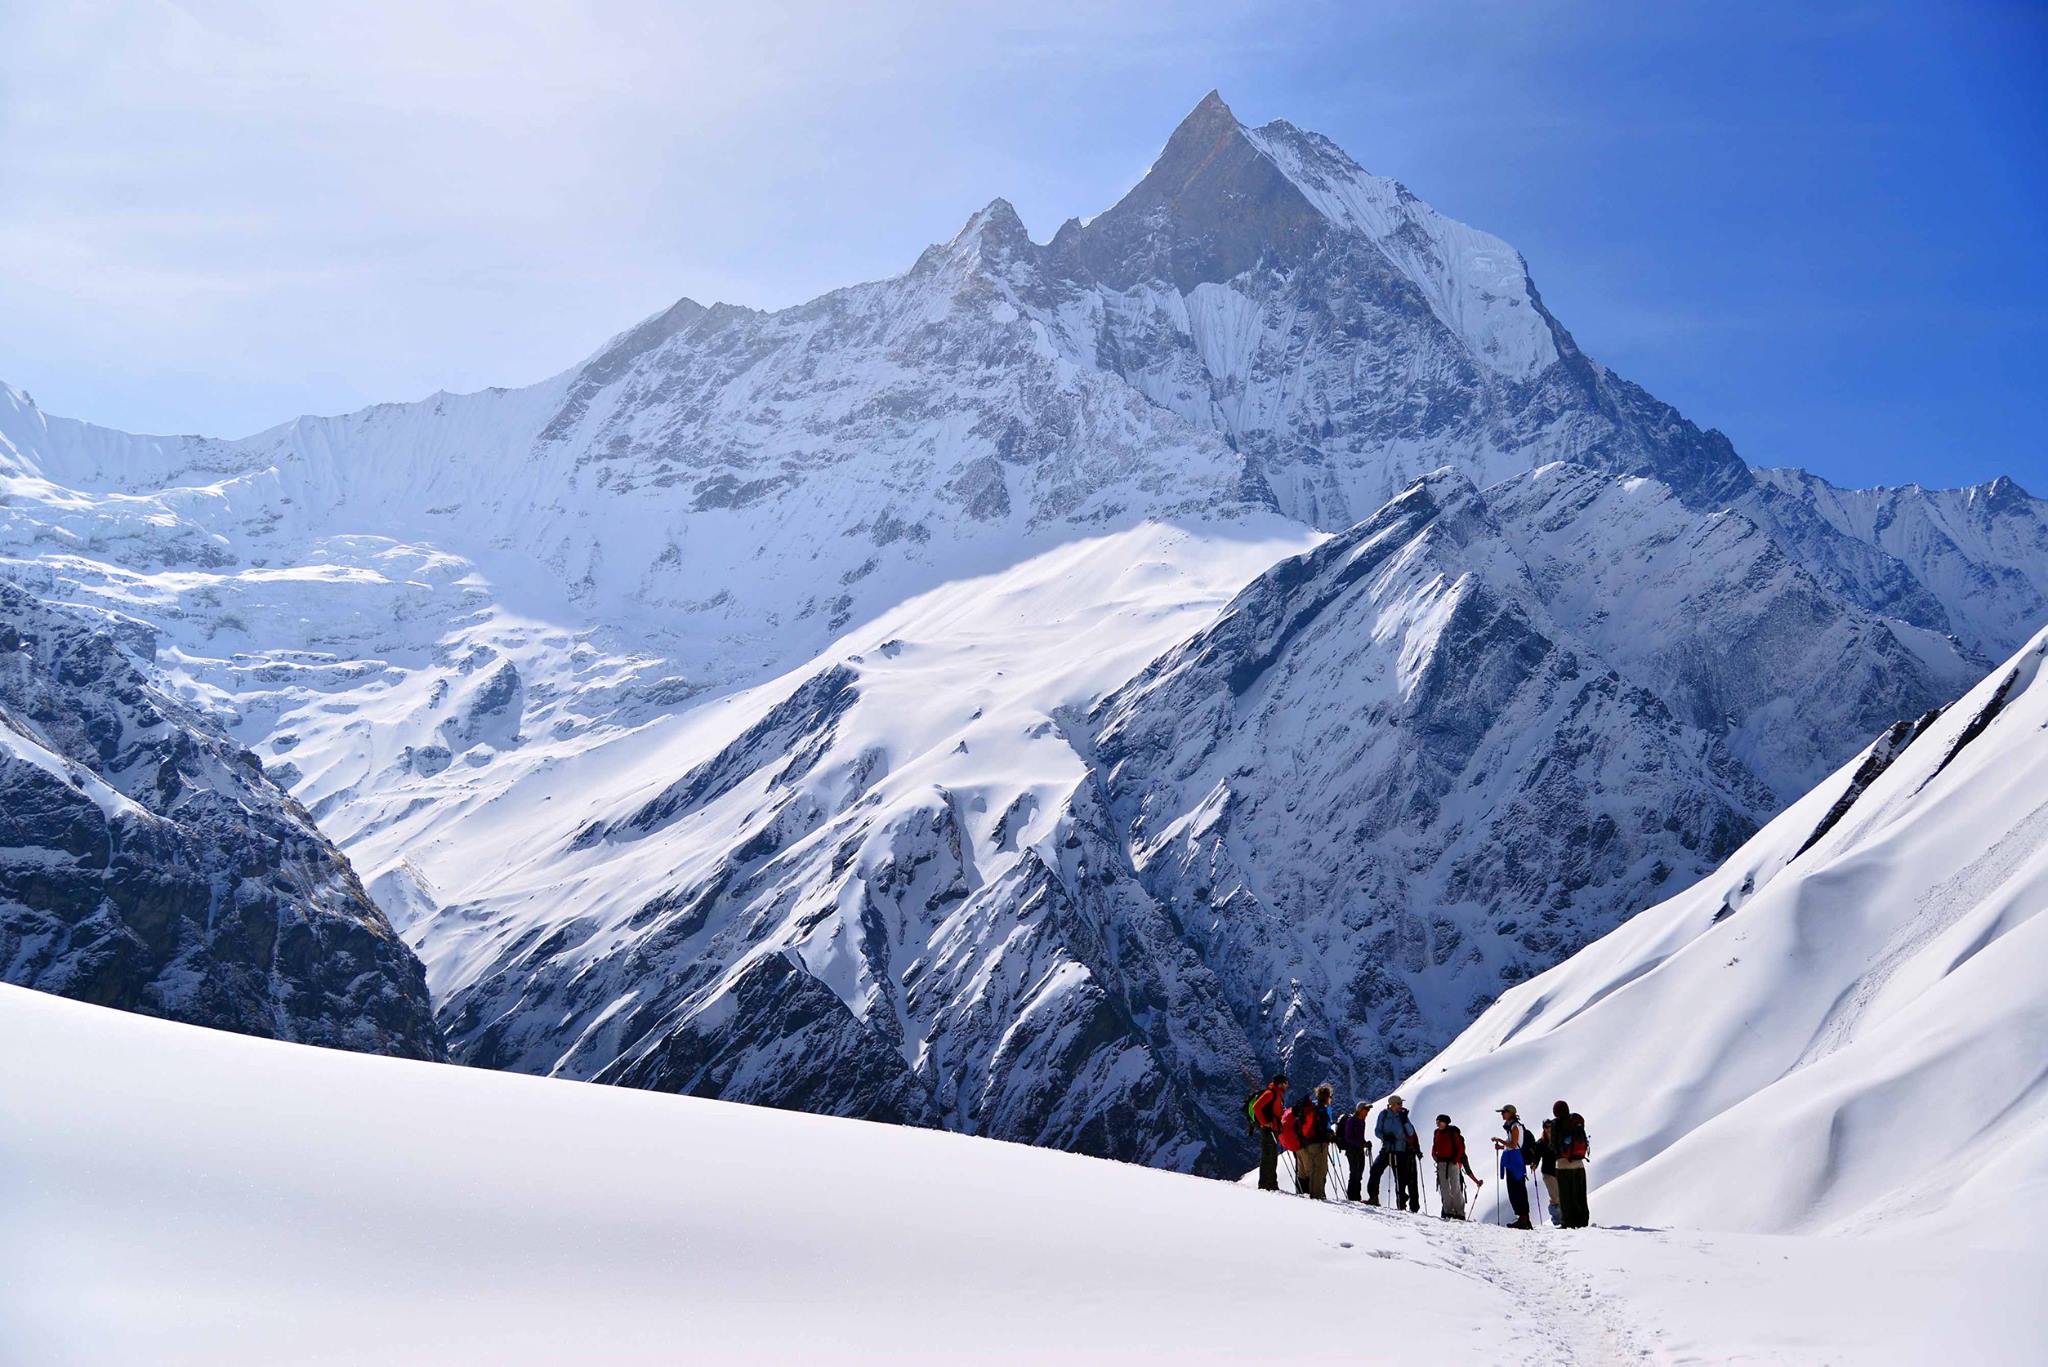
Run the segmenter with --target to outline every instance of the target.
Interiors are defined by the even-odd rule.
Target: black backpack
[[[1526,1167],[1533,1170],[1539,1166],[1541,1154],[1540,1141],[1528,1125],[1518,1121],[1523,1131],[1523,1139],[1520,1151]]]

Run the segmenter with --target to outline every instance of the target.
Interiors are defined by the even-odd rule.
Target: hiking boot
[[[1368,1206],[1377,1207],[1381,1204],[1378,1198],[1374,1197],[1370,1197],[1363,1203]]]
[[[1531,1222],[1525,1217],[1514,1222],[1507,1227],[1522,1230],[1529,1230],[1533,1229]]]

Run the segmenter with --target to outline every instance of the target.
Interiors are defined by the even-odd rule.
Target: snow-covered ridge
[[[1503,240],[1443,216],[1394,180],[1367,173],[1327,139],[1278,120],[1244,134],[1333,222],[1363,233],[1409,277],[1422,287],[1434,312],[1490,370],[1525,381],[1559,359],[1561,333],[1537,301],[1521,254]]]
[[[2034,497],[2008,477],[1965,488],[1930,490],[1914,485],[1892,488],[1845,489],[1798,470],[1763,470],[1758,477],[1769,486],[1797,498],[1838,531],[1883,551],[1904,565],[1943,602],[1956,633],[1974,649],[1995,655],[2048,617],[2048,501]]]
[[[1403,1088],[1420,1110],[1481,1114],[1509,1099],[1533,1114],[1561,1096],[1587,1117],[1594,1137],[1597,1219],[1764,1231],[1854,1230],[1904,1224],[2012,1247],[2039,1245],[2037,1205],[2048,1146],[2048,1076],[2040,1047],[2048,1035],[2048,916],[2048,630],[1938,716],[1900,724],[1767,826],[1713,874],[1502,998]]]

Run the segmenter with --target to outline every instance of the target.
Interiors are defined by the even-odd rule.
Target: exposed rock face
[[[0,849],[0,979],[93,1002],[256,1035],[418,1058],[445,1056],[427,999],[422,966],[370,900],[343,856],[317,832],[305,811],[266,777],[261,762],[156,687],[106,626],[40,603],[9,581],[0,583]]]

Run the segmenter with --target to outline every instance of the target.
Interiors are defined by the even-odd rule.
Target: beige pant
[[[1554,1173],[1542,1173],[1541,1178],[1547,1194],[1548,1204],[1551,1210],[1555,1211],[1561,1206],[1558,1180]]]
[[[1304,1144],[1296,1155],[1298,1182],[1300,1190],[1315,1198],[1324,1198],[1328,1161],[1328,1145],[1324,1143]]]

